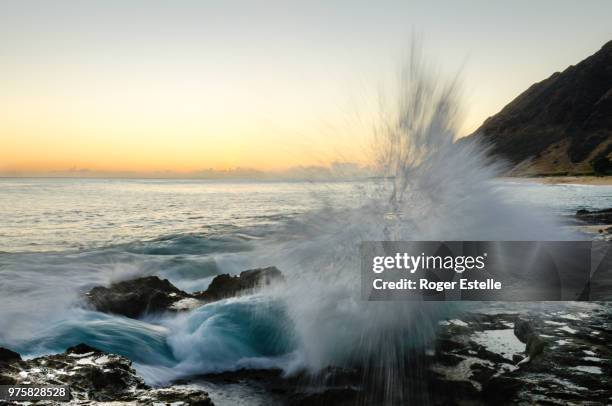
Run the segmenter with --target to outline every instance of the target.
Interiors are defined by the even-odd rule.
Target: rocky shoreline
[[[407,396],[421,404],[468,404],[479,405],[494,404],[602,405],[612,403],[612,351],[608,344],[612,338],[612,305],[594,304],[583,312],[561,310],[545,314],[536,311],[520,315],[513,313],[488,314],[466,313],[462,319],[453,319],[440,322],[437,339],[431,347],[407,360],[407,379],[420,379],[418,392],[412,386],[415,382],[406,382]],[[150,388],[136,373],[127,359],[82,344],[68,349],[65,353],[45,356],[25,361],[17,354],[5,349],[0,350],[0,384],[70,385],[74,405],[90,405],[112,401],[116,404],[157,404],[212,405],[214,401],[203,388],[213,384],[220,388],[250,387],[264,393],[270,404],[283,404],[296,406],[378,404],[380,399],[363,370],[328,368],[315,377],[305,374],[285,378],[280,370],[244,370],[199,376],[181,380],[166,388]],[[520,339],[520,326],[526,322],[542,341],[542,351],[536,354],[530,362],[524,363],[526,346]],[[45,405],[54,403],[37,402]]]
[[[70,404],[79,405],[95,405],[107,402],[117,405],[179,405],[210,406],[214,405],[206,392],[183,385],[174,385],[163,388],[153,388],[147,385],[132,367],[132,362],[118,355],[109,354],[84,344],[80,344],[69,348],[63,353],[23,360],[19,354],[4,348],[0,348],[0,385],[69,385],[71,394]],[[39,405],[65,404],[65,402],[47,401],[23,402],[0,401],[0,405],[13,405],[33,403]]]
[[[612,336],[612,303],[577,303],[569,305],[560,303],[518,313],[501,311],[490,314],[472,311],[461,312],[461,317],[440,322],[435,340],[430,347],[414,351],[405,361],[403,380],[394,390],[394,401],[410,399],[413,403],[434,405],[465,404],[475,405],[500,404],[600,405],[612,403],[612,350],[609,346]],[[212,405],[216,398],[206,389],[214,387],[217,392],[243,390],[257,392],[260,400],[249,404],[309,406],[314,405],[377,405],[389,394],[382,393],[376,379],[383,371],[354,368],[328,368],[316,376],[303,373],[287,377],[279,370],[244,370],[196,376],[178,381],[164,388],[149,387],[132,367],[130,360],[80,343],[62,353],[25,360],[18,354],[7,349],[0,349],[0,384],[69,385],[72,391],[72,405],[92,405],[107,402],[118,405]],[[239,276],[222,275],[215,278],[207,291],[190,294],[157,277],[147,277],[94,288],[85,296],[89,305],[99,310],[134,317],[150,313],[184,311],[227,297],[248,293],[259,286],[283,279],[280,270],[272,267],[242,272]],[[176,306],[189,300],[193,306]],[[55,403],[39,401],[33,404],[49,405]],[[24,404],[0,401],[0,405]]]

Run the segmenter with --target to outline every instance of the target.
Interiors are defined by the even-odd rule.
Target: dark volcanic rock
[[[451,323],[442,327],[439,336],[446,344],[437,346],[430,369],[437,373],[437,379],[430,385],[440,403],[449,402],[453,404],[469,403],[474,404],[549,404],[554,405],[577,404],[608,404],[612,396],[612,382],[607,378],[612,372],[612,352],[606,343],[612,338],[612,305],[604,303],[587,306],[576,305],[574,309],[559,304],[555,310],[532,311],[522,317],[509,314],[485,315],[467,314],[468,328],[457,329]],[[507,359],[523,360],[521,342],[526,344],[525,352],[531,357],[531,362],[518,367],[510,363]],[[445,393],[455,391],[452,399],[445,398],[444,393],[435,393],[435,387],[445,387]],[[465,382],[471,383],[473,391],[459,390]],[[460,362],[444,362],[454,355],[460,358]],[[545,345],[548,349],[542,352]]]
[[[514,323],[514,333],[517,338],[523,343],[527,344],[529,338],[535,334],[532,324],[528,320],[517,318]]]
[[[118,314],[134,318],[149,313],[182,310],[181,301],[188,299],[195,301],[191,295],[178,289],[167,280],[152,276],[114,283],[109,287],[95,287],[86,294],[87,301],[97,310],[102,312]]]
[[[263,268],[245,271],[241,272],[239,276],[232,276],[228,274],[219,275],[214,278],[206,291],[194,293],[194,297],[204,301],[209,302],[235,296],[243,292],[251,290],[258,287],[268,285],[274,281],[282,280],[283,277],[280,271],[275,267]]]
[[[517,97],[494,116],[488,118],[469,139],[477,139],[491,146],[493,155],[507,159],[515,167],[511,174],[524,175],[612,174],[612,40],[597,52],[576,65],[554,74],[547,79],[533,85]]]
[[[515,396],[517,392],[524,387],[524,382],[518,379],[507,376],[494,376],[484,384],[482,390],[482,394],[483,400],[485,400],[491,404],[507,404],[509,399]]]
[[[8,363],[18,361],[22,360],[20,354],[6,348],[0,347],[0,364],[3,363]]]
[[[130,361],[120,356],[106,353],[84,344],[80,344],[66,350],[66,353],[44,356],[24,361],[13,357],[11,362],[0,364],[0,382],[10,382],[14,384],[49,385],[69,385],[71,393],[71,404],[80,405],[94,405],[100,402],[129,402],[140,405],[168,405],[178,401],[188,405],[209,406],[213,405],[206,392],[178,385],[164,388],[152,388],[145,384],[132,367]],[[53,402],[40,401],[35,404],[47,405],[54,404]]]
[[[576,211],[576,217],[580,220],[590,224],[603,225],[612,224],[612,207],[611,208],[593,211],[583,209]]]
[[[275,266],[244,271],[237,276],[226,274],[216,276],[212,281],[207,290],[190,294],[179,289],[167,280],[152,276],[114,283],[107,287],[94,287],[85,296],[87,302],[98,311],[117,314],[133,318],[137,318],[148,313],[171,312],[187,310],[215,301],[238,295],[283,279],[281,272]]]
[[[519,360],[518,365],[533,361],[537,357],[543,353],[546,344],[536,332],[531,322],[525,319],[517,318],[514,322],[514,334],[520,341],[526,344],[525,353],[527,356],[525,359]]]
[[[311,393],[299,393],[291,396],[287,403],[290,406],[346,406],[359,404],[359,392],[351,388],[334,388],[319,392]]]

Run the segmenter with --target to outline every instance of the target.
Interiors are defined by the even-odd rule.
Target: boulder
[[[156,405],[183,404],[203,406],[212,406],[213,404],[206,392],[190,387],[175,385],[164,388],[150,388],[133,368],[129,360],[121,356],[104,352],[83,343],[69,348],[62,354],[49,355],[27,360],[12,356],[11,361],[0,365],[0,382],[8,382],[12,384],[47,385],[69,385],[71,393],[71,404],[80,405],[88,405],[100,402],[129,402],[140,405]],[[36,404],[55,404],[42,401]]]
[[[21,359],[21,355],[11,350],[6,348],[0,347],[0,364],[7,363],[9,363],[22,360]]]
[[[530,321],[521,318],[517,318],[514,322],[514,333],[517,338],[523,343],[527,344],[530,337],[534,334],[534,330],[532,325]]]
[[[274,281],[282,280],[283,277],[280,271],[275,267],[269,267],[243,271],[237,276],[232,276],[228,274],[219,275],[214,278],[206,291],[198,292],[194,293],[194,297],[206,302],[210,302],[223,299],[228,297],[232,297],[254,289],[258,287],[268,285]]]
[[[182,310],[189,308],[188,302],[194,305],[199,304],[191,295],[177,288],[166,279],[161,279],[156,276],[149,276],[132,280],[113,283],[108,287],[95,287],[86,294],[86,299],[96,310],[107,313],[112,313],[134,318],[150,313]]]
[[[275,266],[244,271],[237,276],[226,274],[216,276],[212,281],[207,290],[190,294],[179,289],[166,279],[161,279],[156,276],[150,276],[114,283],[107,287],[97,286],[85,294],[86,302],[95,309],[102,312],[117,314],[132,318],[137,318],[149,313],[172,312],[189,310],[207,303],[238,295],[252,290],[258,287],[268,285],[274,281],[284,279],[281,273]]]

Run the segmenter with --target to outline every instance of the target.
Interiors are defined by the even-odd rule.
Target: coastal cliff
[[[591,175],[612,175],[612,40],[597,52],[576,65],[571,66],[528,88],[496,114],[490,117],[471,135],[464,140],[476,139],[489,146],[493,155],[505,159],[509,165],[509,176]]]

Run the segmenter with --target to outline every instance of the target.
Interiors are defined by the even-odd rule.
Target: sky
[[[361,162],[376,110],[381,83],[388,83],[406,58],[413,37],[418,37],[426,55],[444,76],[462,72],[465,118],[459,133],[466,136],[530,85],[584,59],[612,38],[612,1],[374,1],[154,1],[61,1],[3,0],[0,7],[0,175],[51,175],[63,173],[163,173],[188,174],[194,171],[251,168],[263,171],[276,171],[295,166],[325,165],[331,162]]]

